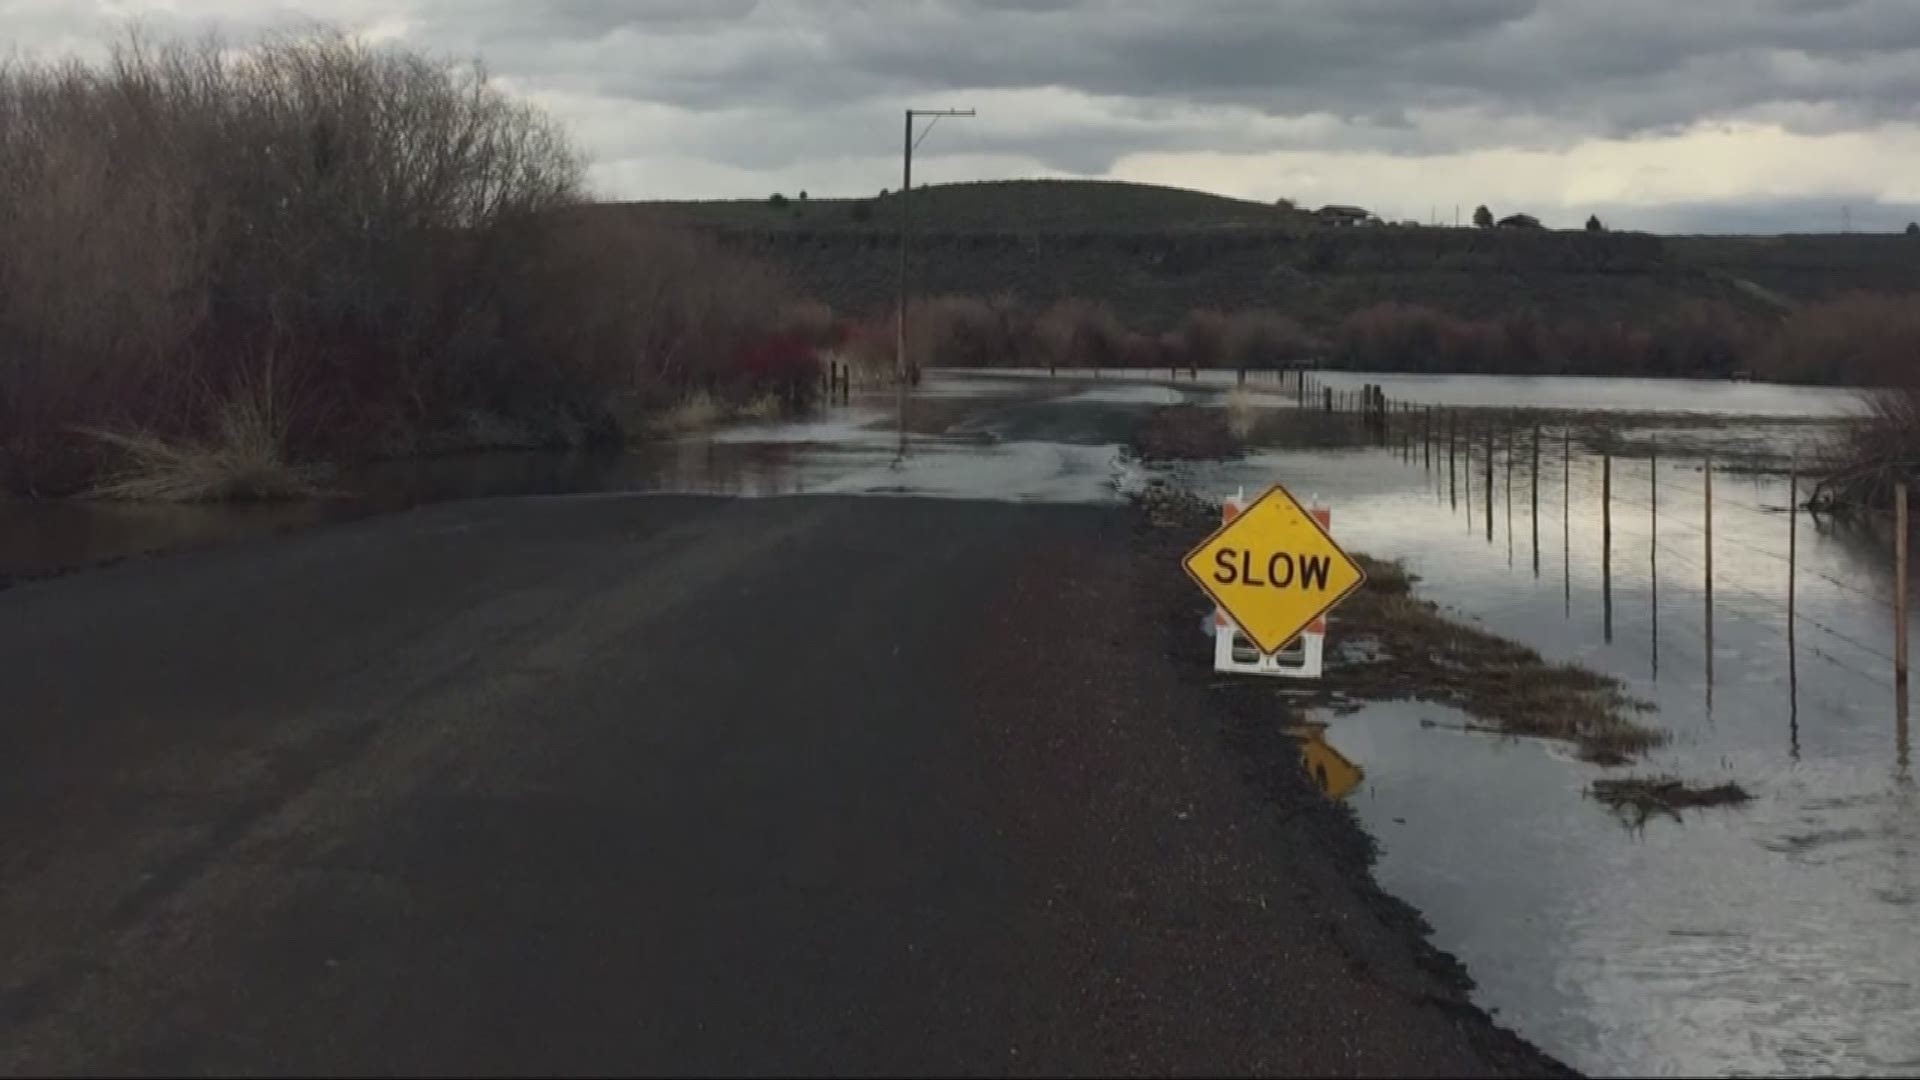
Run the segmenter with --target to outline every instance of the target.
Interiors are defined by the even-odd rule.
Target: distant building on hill
[[[1531,215],[1520,213],[1500,219],[1497,223],[1497,227],[1505,229],[1526,229],[1539,230],[1545,228],[1540,220]]]
[[[1326,205],[1314,212],[1316,217],[1324,224],[1336,227],[1350,227],[1373,224],[1377,220],[1370,211],[1356,206]]]

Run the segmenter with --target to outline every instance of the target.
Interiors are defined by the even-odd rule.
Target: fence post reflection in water
[[[1448,446],[1447,451],[1449,500],[1451,509],[1458,510],[1457,451],[1457,411],[1449,409],[1447,415],[1447,434]]]
[[[1494,492],[1495,476],[1494,472],[1496,448],[1494,423],[1490,418],[1486,426],[1485,448],[1485,522],[1486,542],[1491,545],[1494,540]]]
[[[1566,617],[1571,618],[1571,552],[1570,529],[1571,494],[1571,427],[1563,429],[1563,556],[1564,610]]]
[[[1612,522],[1611,514],[1612,484],[1611,449],[1602,449],[1602,485],[1601,492],[1602,514],[1603,627],[1605,641],[1610,645],[1613,641],[1613,608],[1611,588],[1611,556]]]
[[[1472,519],[1473,499],[1471,485],[1474,466],[1473,457],[1473,433],[1470,425],[1460,437],[1462,503],[1464,508],[1468,534],[1472,535],[1476,531]]]
[[[1531,445],[1531,484],[1530,489],[1533,573],[1537,581],[1541,567],[1540,556],[1539,503],[1541,425],[1536,421],[1533,427],[1533,437]]]
[[[1405,415],[1400,450],[1406,464],[1422,463],[1455,512],[1464,507],[1467,532],[1493,545],[1501,434],[1493,424],[1505,421],[1505,463],[1509,568],[1515,565],[1518,544],[1516,472],[1526,471],[1534,577],[1543,575],[1541,511],[1546,432],[1534,418],[1527,464],[1515,460],[1526,433],[1517,429],[1514,415],[1484,416],[1484,430],[1474,429],[1475,416],[1449,407],[1402,403],[1397,408]],[[1791,757],[1800,760],[1798,712],[1799,621],[1805,619],[1827,634],[1892,663],[1901,775],[1911,768],[1910,600],[1908,493],[1904,484],[1895,485],[1892,519],[1895,635],[1892,656],[1801,613],[1798,594],[1801,500],[1798,452],[1787,461],[1787,552],[1764,552],[1735,533],[1722,540],[1787,563],[1785,605],[1771,607],[1772,619],[1784,615]],[[1710,453],[1700,459],[1702,517],[1697,526],[1682,515],[1680,533],[1696,529],[1700,533],[1704,696],[1707,719],[1713,720],[1717,694],[1716,463]],[[1649,599],[1649,671],[1655,684],[1661,677],[1661,451],[1658,441],[1649,439],[1646,454],[1648,531],[1646,568]],[[1601,592],[1604,642],[1616,644],[1613,585],[1614,475],[1612,436],[1602,432],[1593,453],[1599,457]],[[1562,428],[1562,539],[1563,611],[1572,618],[1572,424]],[[1355,404],[1389,414],[1396,407],[1369,389]],[[1757,619],[1737,605],[1730,614],[1769,632],[1780,633],[1766,616]],[[1738,498],[1728,500],[1738,509],[1770,518],[1775,507],[1746,505]],[[1814,654],[1870,681],[1875,677],[1814,648]],[[1741,587],[1737,579],[1728,587],[1752,599],[1767,599]],[[1477,475],[1484,487],[1477,498],[1472,486]],[[1445,454],[1446,477],[1441,480],[1439,455]],[[1686,565],[1685,551],[1669,551]],[[1622,496],[1628,507],[1641,504]]]

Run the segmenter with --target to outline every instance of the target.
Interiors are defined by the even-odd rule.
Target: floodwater
[[[1478,1000],[1519,1031],[1581,1070],[1601,1075],[1833,1073],[1903,1075],[1920,1071],[1920,803],[1892,692],[1891,535],[1790,518],[1786,476],[1715,475],[1712,640],[1708,643],[1704,476],[1697,458],[1613,462],[1612,556],[1603,556],[1602,461],[1555,445],[1543,457],[1536,550],[1530,451],[1522,443],[1509,490],[1504,452],[1496,457],[1490,537],[1483,457],[1454,476],[1387,452],[1284,454],[1186,470],[1197,484],[1229,489],[1281,480],[1333,507],[1335,534],[1358,550],[1406,561],[1426,598],[1557,659],[1618,675],[1674,741],[1625,774],[1666,773],[1711,784],[1733,779],[1756,795],[1747,808],[1696,811],[1631,827],[1583,794],[1599,771],[1554,744],[1462,734],[1460,714],[1420,703],[1381,705],[1331,720],[1329,741],[1368,771],[1351,803],[1382,847],[1382,885],[1419,908],[1479,983]],[[1792,652],[1786,614],[1789,546],[1797,549]]]
[[[1479,983],[1478,1001],[1548,1050],[1589,1074],[1915,1073],[1920,1065],[1920,803],[1892,698],[1891,538],[1789,516],[1785,475],[1718,473],[1713,480],[1713,603],[1707,597],[1703,454],[1776,447],[1777,416],[1816,436],[1806,417],[1833,417],[1842,398],[1797,390],[1710,383],[1727,395],[1767,394],[1770,406],[1720,426],[1626,431],[1624,444],[1661,441],[1659,464],[1637,457],[1612,462],[1611,550],[1604,550],[1601,460],[1546,433],[1536,506],[1529,433],[1495,463],[1492,513],[1479,450],[1447,479],[1446,458],[1379,450],[1253,453],[1246,460],[1145,471],[1118,454],[1130,411],[1182,400],[1219,401],[1219,386],[1078,379],[1050,384],[998,373],[991,377],[935,375],[919,396],[955,410],[942,435],[915,435],[903,459],[886,395],[866,396],[810,422],[745,425],[616,457],[505,453],[390,465],[339,481],[362,496],[290,508],[0,506],[0,574],[30,572],[160,548],[225,540],[448,498],[536,492],[710,492],[757,496],[809,492],[1109,503],[1159,473],[1216,494],[1279,483],[1332,508],[1334,533],[1354,549],[1407,561],[1424,596],[1556,660],[1575,661],[1622,678],[1674,740],[1638,769],[1710,783],[1734,779],[1757,796],[1752,805],[1626,825],[1583,793],[1600,771],[1553,744],[1461,733],[1458,713],[1417,703],[1379,705],[1330,720],[1329,739],[1368,774],[1350,801],[1381,847],[1381,883],[1420,909]],[[1583,408],[1604,399],[1636,414],[1692,400],[1670,383],[1605,386],[1583,379]],[[1474,403],[1512,407],[1556,400],[1565,388],[1495,379]],[[1786,619],[1789,542],[1797,554],[1794,621]]]
[[[656,443],[626,453],[492,452],[380,463],[336,478],[327,485],[343,495],[309,502],[260,505],[146,505],[77,501],[30,504],[0,502],[0,585],[11,577],[32,577],[147,554],[240,540],[449,500],[526,494],[683,493],[758,497],[806,493],[896,495],[1059,502],[1114,502],[1133,474],[1118,458],[1118,444],[1136,410],[1187,399],[1188,392],[1150,386],[1067,387],[1052,397],[1035,401],[1032,380],[955,377],[933,380],[915,392],[917,400],[972,399],[981,403],[939,435],[913,434],[903,458],[890,393],[865,394],[810,420],[738,424],[695,437]]]
[[[1565,376],[1435,375],[1318,370],[1309,373],[1318,385],[1343,392],[1377,384],[1391,401],[1460,408],[1608,411],[1639,413],[1702,414],[1751,417],[1844,417],[1864,412],[1866,400],[1858,390],[1722,380],[1642,379]],[[1054,379],[1109,383],[1128,378],[1153,378],[1177,386],[1218,389],[1241,385],[1250,390],[1286,396],[1292,390],[1272,372],[1250,372],[1245,384],[1238,384],[1238,372],[1228,370],[1172,371],[1161,369],[1148,373],[1059,369]],[[1003,379],[1050,377],[1045,369],[1014,369],[994,374]]]

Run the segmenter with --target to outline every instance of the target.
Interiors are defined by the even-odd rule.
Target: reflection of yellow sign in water
[[[1364,777],[1364,771],[1325,741],[1326,723],[1307,722],[1287,728],[1288,733],[1300,741],[1303,762],[1309,774],[1328,797],[1338,800],[1343,799],[1355,789]]]
[[[1283,488],[1276,485],[1192,551],[1183,562],[1188,573],[1263,653],[1273,654],[1359,588],[1366,578],[1364,572],[1333,540],[1325,528]]]

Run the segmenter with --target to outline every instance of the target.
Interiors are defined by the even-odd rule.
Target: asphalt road
[[[1343,815],[1307,805],[1299,776],[1252,778],[1248,761],[1217,736],[1207,684],[1169,659],[1168,599],[1145,570],[1128,510],[901,499],[601,497],[477,501],[129,564],[0,593],[0,1072],[880,1073],[1194,1072],[1468,1074],[1552,1068],[1478,1014],[1359,869],[1360,834]]]

